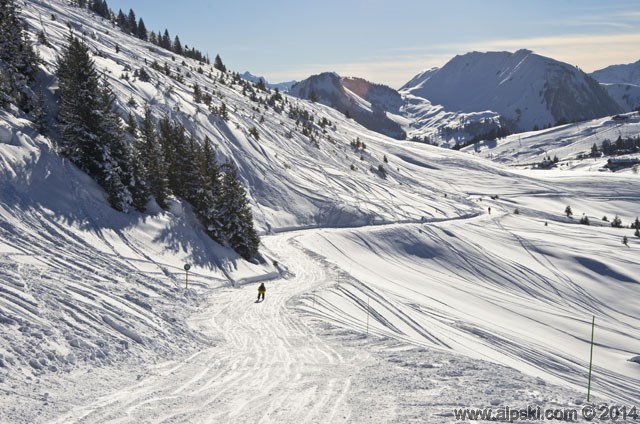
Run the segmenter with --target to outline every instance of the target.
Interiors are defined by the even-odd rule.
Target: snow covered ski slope
[[[172,198],[170,210],[123,214],[110,209],[101,189],[56,152],[53,140],[38,134],[27,121],[2,111],[0,120],[0,423],[149,422],[159,423],[453,422],[453,408],[499,406],[580,407],[585,398],[591,318],[596,317],[593,390],[597,400],[627,404],[640,400],[640,366],[628,360],[640,353],[640,324],[637,309],[640,240],[628,227],[640,212],[640,179],[632,173],[555,172],[545,173],[510,169],[481,157],[388,138],[368,131],[334,110],[284,95],[286,109],[279,111],[251,101],[229,77],[221,84],[220,73],[185,59],[183,84],[150,69],[151,83],[120,76],[154,60],[178,68],[169,53],[127,35],[64,1],[29,1],[22,12],[34,32],[44,24],[51,47],[37,46],[44,61],[42,87],[53,92],[55,57],[72,25],[101,56],[94,58],[116,91],[118,103],[139,118],[148,104],[155,118],[167,115],[179,121],[199,140],[210,137],[221,159],[237,162],[262,236],[261,263],[249,263],[205,237],[188,204]],[[227,106],[230,118],[224,122],[192,99],[194,82]],[[331,122],[313,140],[302,134],[290,107]],[[258,281],[267,284],[266,301],[255,304]],[[626,228],[611,228],[610,221],[618,214]],[[193,264],[185,290],[183,264]],[[577,223],[584,212],[592,225]],[[574,218],[563,215],[570,204]],[[248,135],[254,125],[261,136]],[[358,139],[366,148],[351,146]]]

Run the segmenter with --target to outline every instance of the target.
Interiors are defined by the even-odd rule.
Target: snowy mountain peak
[[[522,49],[515,52],[473,52],[456,56],[440,69],[424,72],[415,77],[400,90],[405,94],[425,99],[435,105],[441,105],[446,111],[468,113],[486,111],[493,111],[509,122],[512,130],[520,131],[538,127],[552,126],[558,123],[576,121],[618,113],[622,110],[593,79],[575,67],[556,60],[535,54],[530,50]]]
[[[406,135],[397,121],[402,120],[393,116],[398,113],[403,103],[401,96],[395,89],[379,84],[375,84],[360,78],[348,77],[342,77],[334,72],[325,72],[318,75],[314,75],[292,87],[290,94],[296,97],[307,99],[333,108],[345,114],[367,128],[398,139],[403,139]]]

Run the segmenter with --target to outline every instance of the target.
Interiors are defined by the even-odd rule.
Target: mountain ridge
[[[412,85],[404,85],[401,92],[426,99],[433,104],[442,105],[448,111],[468,113],[492,110],[507,120],[513,131],[523,131],[555,125],[559,123],[583,120],[620,113],[620,109],[597,83],[585,73],[568,64],[536,54],[529,50],[522,49],[515,52],[472,52],[456,56],[440,68],[432,70],[412,79]]]
[[[604,68],[593,72],[590,75],[595,79],[606,89],[609,94],[620,106],[625,111],[640,110],[640,60],[633,63],[613,65]]]

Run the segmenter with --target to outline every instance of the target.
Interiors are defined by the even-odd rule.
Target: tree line
[[[164,117],[155,123],[148,108],[140,126],[133,115],[129,114],[125,128],[115,106],[115,97],[107,81],[99,77],[87,46],[77,37],[71,35],[58,60],[57,76],[59,81],[59,128],[61,152],[96,180],[106,191],[110,204],[117,210],[126,212],[133,208],[143,213],[152,197],[161,208],[168,208],[167,199],[172,195],[182,198],[190,203],[208,235],[218,243],[226,243],[245,259],[251,259],[257,254],[259,242],[245,190],[239,180],[236,167],[229,162],[219,166],[212,142],[207,139],[200,143],[179,123]]]
[[[29,113],[37,106],[37,97],[32,88],[32,83],[37,71],[38,57],[27,35],[24,22],[18,17],[18,10],[14,0],[1,0],[0,5],[0,107],[7,108],[12,104],[16,105],[23,111]]]
[[[106,79],[99,76],[87,45],[80,39],[71,34],[57,61],[58,94],[57,143],[59,151],[103,187],[111,206],[120,211],[138,210],[143,213],[153,199],[163,209],[168,208],[170,196],[177,196],[189,202],[207,234],[217,242],[228,245],[246,259],[254,258],[258,252],[259,242],[245,190],[240,181],[236,167],[230,162],[219,164],[211,140],[195,140],[180,123],[162,117],[155,123],[148,108],[140,122],[130,113],[126,119],[122,118],[115,103],[116,98]],[[43,134],[48,128],[45,121],[47,106],[42,95],[34,91],[34,82],[38,69],[39,59],[30,41],[15,0],[0,1],[0,108],[30,119]],[[108,10],[105,0],[77,1],[77,5]]]
[[[209,58],[196,48],[190,47],[182,44],[178,35],[171,39],[169,31],[166,29],[162,32],[148,31],[143,19],[136,17],[136,14],[132,8],[126,15],[120,8],[116,14],[110,8],[105,0],[74,0],[74,4],[79,7],[88,9],[100,16],[114,23],[124,32],[134,36],[142,40],[147,41],[185,57],[209,64]]]

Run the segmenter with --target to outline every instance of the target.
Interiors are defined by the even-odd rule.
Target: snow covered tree
[[[1,0],[0,5],[0,107],[5,107],[10,103],[14,103],[23,110],[29,111],[32,106],[33,93],[29,86],[37,70],[37,56],[26,33],[24,24],[19,17],[19,10],[14,0]]]
[[[58,60],[57,76],[59,81],[60,93],[58,118],[61,152],[68,157],[81,169],[94,178],[106,191],[111,205],[118,210],[127,211],[132,201],[130,187],[135,184],[131,169],[132,161],[131,152],[120,119],[115,110],[114,103],[115,98],[106,81],[100,81],[87,46],[77,38],[70,34],[68,44],[62,49],[62,53]]]
[[[88,47],[76,37],[71,34],[68,43],[63,49],[58,61],[57,75],[60,89],[59,111],[58,115],[61,151],[82,169],[92,175],[98,175],[101,170],[100,164],[104,162],[103,152],[97,142],[97,135],[100,131],[101,107],[99,100],[100,82],[92,59],[89,54]]]
[[[222,186],[219,211],[222,221],[222,232],[231,247],[246,260],[250,260],[254,258],[258,252],[260,241],[253,224],[253,218],[247,198],[245,189],[240,183],[235,165],[227,161],[223,166]]]
[[[203,198],[203,206],[200,212],[200,218],[209,236],[217,242],[222,243],[224,239],[222,231],[222,220],[220,215],[221,183],[221,174],[220,167],[217,162],[217,156],[209,138],[207,137],[204,143],[203,149],[198,161],[201,175],[204,177],[204,189],[201,195]]]
[[[142,181],[137,182],[133,172],[133,153],[127,139],[119,117],[114,107],[115,97],[106,81],[102,81],[100,91],[101,120],[98,135],[98,145],[104,156],[101,166],[101,172],[98,176],[98,180],[106,190],[111,206],[120,211],[127,212],[132,204],[142,204],[142,210],[147,201],[133,198],[132,188],[138,186]],[[136,195],[144,196],[143,192],[136,191]]]
[[[133,114],[129,111],[126,127],[129,136],[127,142],[131,150],[131,178],[128,187],[131,194],[131,203],[134,208],[140,212],[144,212],[151,196],[151,189],[148,180],[148,172],[145,161],[146,156],[149,154],[146,150],[138,131],[137,123]]]
[[[147,180],[151,193],[160,207],[164,209],[167,207],[167,199],[171,194],[168,183],[167,169],[167,165],[162,147],[159,142],[155,126],[152,120],[150,108],[146,108],[145,114],[140,131],[140,139],[141,143],[140,150],[140,160],[143,163],[147,173]]]

